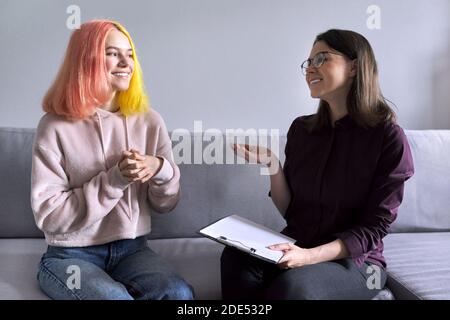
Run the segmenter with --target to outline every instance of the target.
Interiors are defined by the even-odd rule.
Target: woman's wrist
[[[349,257],[349,253],[341,239],[337,239],[328,243],[309,249],[310,252],[311,264],[319,263],[328,261],[337,260]]]
[[[314,247],[316,248],[312,248],[308,249],[309,257],[309,264],[314,264],[322,262],[320,259],[320,254],[321,248],[319,247]]]
[[[153,156],[156,158],[157,162],[156,170],[155,171],[154,175],[158,174],[160,171],[163,165],[164,161],[164,159],[163,158],[158,156]]]

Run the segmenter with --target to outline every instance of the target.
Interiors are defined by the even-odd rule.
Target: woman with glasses
[[[39,122],[33,149],[31,185],[31,204],[37,226],[44,232],[48,247],[40,262],[37,276],[41,289],[52,299],[118,299],[122,300],[193,299],[193,290],[165,260],[147,246],[147,235],[151,230],[151,212],[168,212],[178,203],[180,192],[180,172],[173,160],[171,144],[163,119],[157,112],[149,108],[144,88],[142,73],[131,37],[124,27],[116,21],[94,20],[85,23],[71,35],[64,61],[54,83],[47,92],[43,102],[45,114]]]
[[[350,31],[332,29],[318,35],[315,40],[309,57],[301,66],[312,97],[320,100],[317,113],[296,118],[288,130],[285,151],[286,158],[283,168],[271,150],[256,146],[234,144],[234,152],[250,161],[266,165],[271,172],[270,180],[271,186],[270,195],[276,207],[288,224],[282,232],[296,240],[295,244],[273,244],[269,249],[282,251],[283,255],[277,266],[227,247],[222,254],[221,262],[222,292],[225,299],[265,298],[270,299],[371,299],[384,287],[386,280],[386,262],[383,256],[383,240],[396,216],[402,200],[404,184],[413,174],[414,170],[412,157],[406,137],[380,90],[376,60],[369,42],[360,34]]]

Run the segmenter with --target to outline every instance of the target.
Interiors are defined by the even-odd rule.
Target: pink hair
[[[117,29],[125,33],[134,49],[134,47],[127,31],[119,24],[115,22],[106,20],[94,20],[81,25],[80,29],[75,30],[72,35],[69,42],[63,64],[62,64],[54,82],[47,92],[43,100],[43,107],[44,111],[74,119],[82,119],[92,114],[95,108],[104,104],[110,100],[111,96],[111,89],[108,83],[105,58],[105,46],[106,38],[110,30]],[[132,90],[132,92],[138,91],[139,102],[140,106],[125,106],[125,109],[132,107],[136,111],[142,111],[147,108],[147,98],[142,88],[138,88],[141,90]],[[134,70],[130,84],[137,82],[132,80],[137,76],[140,79],[142,75],[135,52],[133,52],[135,63],[138,67]],[[139,87],[143,87],[140,82]],[[122,111],[124,106],[120,106]]]

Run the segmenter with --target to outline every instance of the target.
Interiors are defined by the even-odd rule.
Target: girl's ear
[[[351,77],[355,77],[357,73],[357,59],[355,59],[351,61],[350,70],[349,76]]]

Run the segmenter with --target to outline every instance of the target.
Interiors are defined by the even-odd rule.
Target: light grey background
[[[381,85],[385,96],[396,104],[400,124],[407,129],[450,129],[450,0],[346,0],[342,1],[326,0],[311,1],[289,0],[164,0],[134,1],[101,0],[95,1],[25,0],[0,0],[1,75],[0,80],[0,126],[13,127],[35,127],[43,113],[40,106],[42,97],[52,81],[62,60],[71,31],[66,27],[67,7],[73,3],[81,7],[81,22],[96,18],[111,18],[122,22],[130,32],[136,44],[152,104],[163,116],[169,129],[184,128],[193,131],[193,120],[203,120],[203,129],[249,128],[266,129],[276,128],[285,133],[293,119],[299,115],[313,113],[318,103],[309,97],[309,91],[299,69],[301,62],[308,56],[314,37],[329,28],[346,28],[362,33],[372,43],[379,65]],[[381,30],[369,30],[366,25],[368,5],[377,4],[381,10]]]

